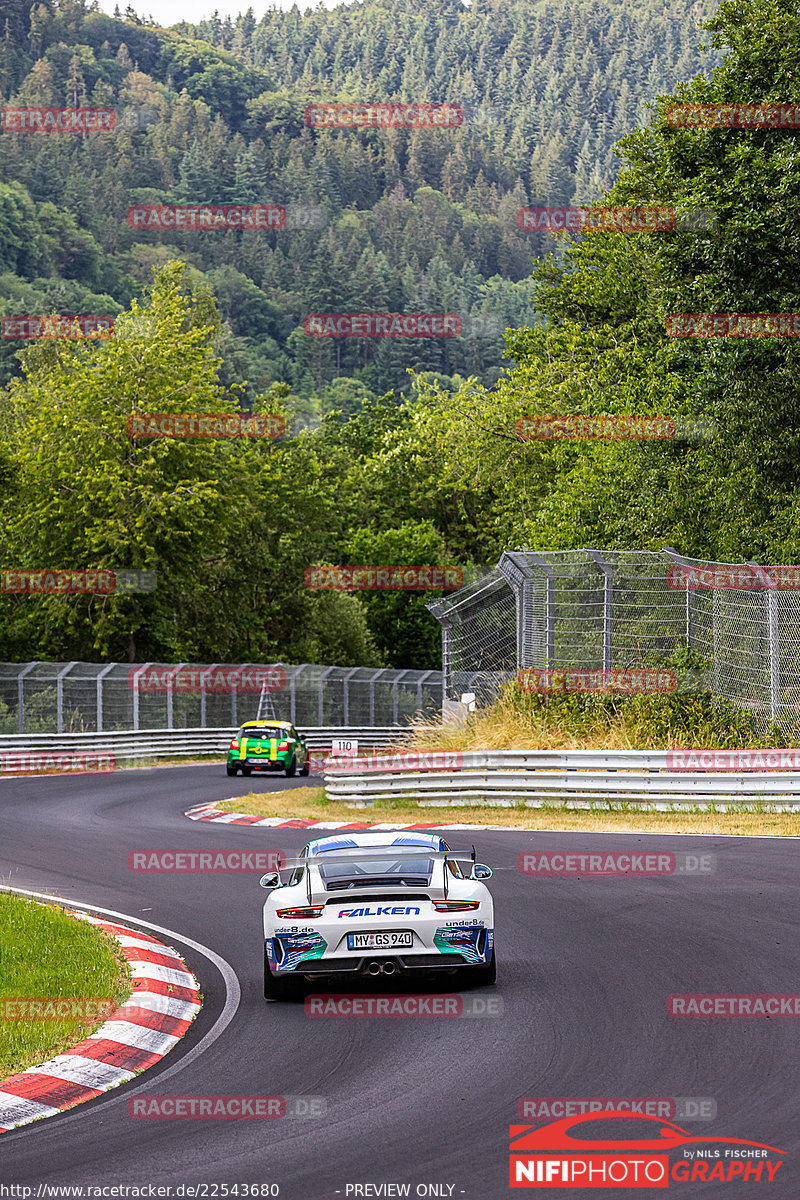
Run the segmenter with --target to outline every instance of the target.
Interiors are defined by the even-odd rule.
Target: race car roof
[[[291,722],[278,720],[265,719],[254,720],[243,722],[242,728],[271,726],[287,728],[291,728]]]

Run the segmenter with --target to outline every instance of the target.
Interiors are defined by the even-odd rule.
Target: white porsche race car
[[[269,999],[291,998],[306,981],[333,975],[356,977],[441,971],[462,972],[478,983],[495,983],[493,898],[482,881],[492,876],[491,868],[475,862],[475,851],[453,851],[439,835],[413,832],[350,832],[310,841],[298,858],[287,861],[281,871],[262,876],[260,884],[271,891],[264,905],[264,996]],[[465,875],[459,863],[471,862],[471,872]]]

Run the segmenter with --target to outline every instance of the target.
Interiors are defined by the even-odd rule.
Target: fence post
[[[780,718],[780,688],[779,665],[779,637],[778,596],[776,591],[770,589],[766,594],[768,617],[769,641],[770,693],[771,718],[773,722],[778,722]]]
[[[531,621],[532,599],[532,582],[530,566],[525,560],[524,552],[503,552],[497,568],[512,590],[515,606],[515,663],[517,670],[528,665],[528,646]]]
[[[133,681],[134,686],[133,691],[133,727],[134,731],[139,731],[139,676],[153,664],[149,662],[134,672]]]
[[[182,663],[176,665],[170,673],[167,688],[167,713],[166,717],[167,723],[166,727],[170,731],[174,729],[174,711],[173,700],[174,684],[175,678],[179,670],[188,664]]]
[[[524,555],[541,569],[545,571],[547,584],[546,603],[546,667],[554,665],[555,655],[555,569],[534,551],[526,550]],[[520,661],[517,666],[524,667],[532,664]]]
[[[418,713],[423,714],[423,684],[426,678],[434,672],[428,670],[421,675],[417,682],[417,699]]]
[[[328,666],[319,677],[318,684],[318,727],[324,727],[324,691],[323,689],[324,681],[328,674],[336,668]]]
[[[586,552],[597,564],[604,573],[604,604],[603,627],[603,668],[604,672],[612,670],[612,639],[613,573],[613,569],[600,553],[588,547]]]
[[[696,577],[693,570],[691,574],[687,572],[684,579],[686,596],[685,601],[685,632],[687,649],[691,649],[694,641],[694,602]],[[689,566],[684,558],[672,547],[664,547],[663,552],[669,555],[673,562],[683,566]]]
[[[449,696],[452,679],[452,623],[443,617],[441,621],[442,639],[442,712],[445,711],[447,700]]]
[[[384,669],[377,669],[373,674],[369,682],[370,710],[370,726],[375,726],[375,683],[384,673]]]
[[[723,644],[722,637],[722,621],[723,617],[722,604],[722,593],[716,589],[712,589],[712,642],[713,654],[712,673],[713,685],[712,690],[715,695],[722,695],[720,665]]]
[[[343,677],[343,719],[342,724],[347,727],[350,724],[349,717],[349,680],[360,669],[356,667],[348,670]]]
[[[56,701],[57,711],[56,715],[57,725],[57,733],[63,733],[63,679],[76,664],[78,660],[74,660],[61,670],[56,677]]]
[[[201,672],[200,683],[200,724],[203,728],[207,727],[207,701],[206,678],[209,673],[220,664],[215,663],[211,664]]]
[[[103,683],[104,677],[116,667],[117,663],[111,663],[105,667],[98,675],[96,681],[96,730],[98,733],[103,732],[104,715],[103,692]]]
[[[24,725],[24,686],[23,681],[25,676],[36,667],[40,665],[39,661],[29,663],[17,676],[18,688],[18,732],[21,734],[25,732]]]
[[[775,581],[761,565],[749,560],[747,564],[753,571],[764,588],[768,634],[768,651],[770,686],[770,712],[772,722],[778,722],[780,715],[779,640],[779,625],[778,600]]]
[[[401,682],[405,684],[405,676],[411,672],[407,669],[395,671],[392,685],[393,713],[393,725],[399,724],[399,689]]]

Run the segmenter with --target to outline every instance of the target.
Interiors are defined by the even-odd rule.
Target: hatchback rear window
[[[244,728],[240,731],[239,738],[273,738],[284,739],[291,736],[288,730],[282,728],[265,726],[263,727],[252,727]]]

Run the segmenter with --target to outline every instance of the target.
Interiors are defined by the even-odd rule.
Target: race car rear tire
[[[296,757],[294,754],[290,763],[285,769],[285,777],[294,777],[297,768]]]
[[[310,761],[309,756],[310,755],[306,754],[304,762],[304,766],[300,769],[299,774],[305,777],[309,776],[310,772]]]
[[[271,1000],[290,1000],[295,998],[299,995],[300,981],[294,978],[284,978],[273,974],[270,969],[266,949],[264,953],[264,998]]]
[[[238,768],[234,766],[226,765],[226,771],[228,776],[237,776]]]
[[[469,978],[475,983],[482,986],[487,986],[495,984],[496,980],[496,956],[493,949],[492,957],[489,963],[485,966],[474,968],[469,971]]]
[[[243,776],[251,776],[253,768],[250,766],[244,766],[241,768]]]

